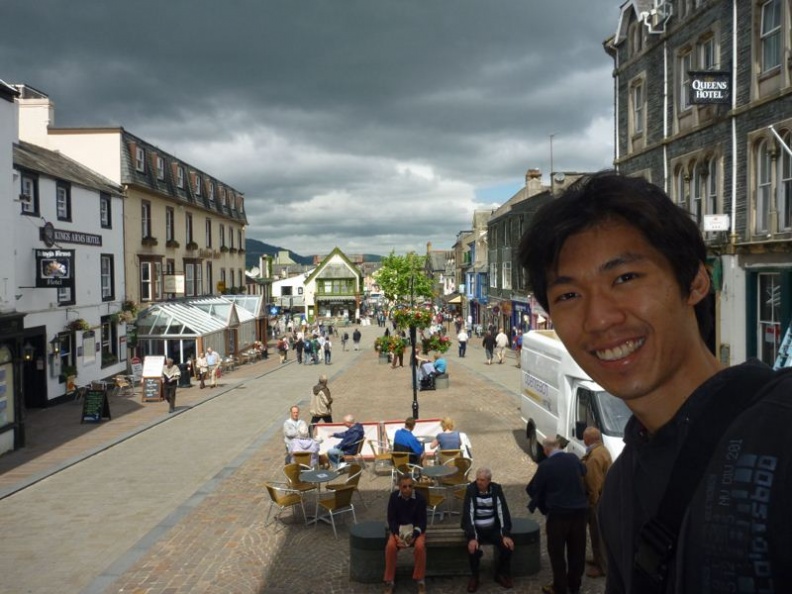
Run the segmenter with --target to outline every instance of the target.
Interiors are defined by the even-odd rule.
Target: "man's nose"
[[[619,300],[607,292],[603,291],[594,291],[585,297],[583,328],[588,332],[596,332],[605,330],[616,324],[622,323],[625,318],[624,310]]]

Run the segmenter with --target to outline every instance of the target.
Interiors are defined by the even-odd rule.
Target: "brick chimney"
[[[528,197],[541,193],[545,189],[542,185],[542,173],[540,169],[536,168],[532,168],[527,170],[525,177],[525,181],[527,196]]]

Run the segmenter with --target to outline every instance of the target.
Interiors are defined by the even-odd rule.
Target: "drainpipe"
[[[737,102],[737,19],[738,15],[737,6],[737,0],[733,0],[732,47],[732,103],[730,116],[732,137],[731,141],[732,167],[732,174],[731,187],[732,185],[730,228],[731,226],[730,241],[730,247],[733,254],[737,238],[736,227],[737,180],[736,170],[737,148],[736,114]]]
[[[663,156],[664,178],[664,191],[670,196],[669,179],[668,148],[667,142],[669,127],[668,102],[668,48],[667,39],[664,39],[663,46],[663,137]]]

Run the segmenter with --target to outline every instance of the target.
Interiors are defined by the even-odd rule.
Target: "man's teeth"
[[[609,361],[617,360],[625,357],[634,352],[644,344],[644,339],[638,340],[629,340],[614,348],[596,351],[597,357],[602,360]]]

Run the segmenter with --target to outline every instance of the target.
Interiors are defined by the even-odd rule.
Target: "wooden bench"
[[[384,574],[384,551],[388,536],[387,526],[382,522],[371,521],[355,524],[350,529],[350,581],[369,583],[381,582]],[[427,561],[426,575],[430,577],[443,576],[470,575],[467,547],[467,539],[462,529],[458,526],[435,526],[428,527],[426,535]],[[512,557],[512,576],[517,577],[537,574],[540,569],[540,540],[539,525],[533,520],[526,518],[512,518],[512,538],[515,543],[515,550]],[[412,571],[412,556],[402,555],[409,566],[404,566]],[[494,555],[498,555],[498,549],[494,547]],[[491,559],[490,564],[494,567]]]

